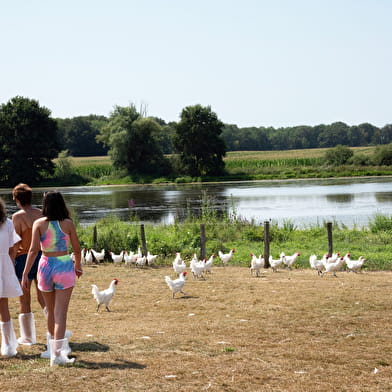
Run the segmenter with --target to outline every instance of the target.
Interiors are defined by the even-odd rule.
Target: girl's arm
[[[70,220],[66,223],[68,223],[70,239],[73,253],[74,253],[75,265],[75,272],[78,277],[79,277],[83,274],[81,263],[81,249],[75,226],[71,220]]]
[[[22,288],[24,288],[28,289],[28,273],[29,273],[36,258],[40,249],[40,233],[39,228],[40,222],[36,220],[33,224],[32,231],[32,241],[29,249],[25,266],[22,277]]]

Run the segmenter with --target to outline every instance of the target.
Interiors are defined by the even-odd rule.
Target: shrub
[[[387,166],[392,165],[392,143],[389,144],[384,146],[378,146],[375,152],[374,156],[374,160],[377,165]]]
[[[338,166],[346,164],[351,157],[352,157],[354,153],[353,152],[350,148],[346,146],[339,145],[335,147],[327,150],[325,154],[325,160],[327,164],[335,166]]]
[[[355,153],[348,161],[348,163],[353,165],[356,166],[368,166],[373,164],[371,157],[368,156],[362,153]]]

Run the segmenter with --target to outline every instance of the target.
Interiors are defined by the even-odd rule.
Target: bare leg
[[[31,286],[31,281],[28,281],[28,287],[26,290],[22,288],[23,290],[23,295],[19,297],[20,305],[20,313],[24,314],[25,313],[30,313],[31,311],[31,292],[30,294]]]
[[[42,292],[42,293],[47,311],[47,327],[48,331],[53,338],[54,334],[54,316],[55,296],[55,291],[51,291],[53,292]]]
[[[36,290],[37,300],[40,305],[43,310],[45,306],[45,303],[42,292],[38,289],[38,283],[36,279],[35,278],[35,282]]]
[[[55,290],[55,294],[54,317],[54,336],[54,340],[63,339],[65,334],[67,317],[68,308],[71,296],[73,289],[73,287],[63,290]]]
[[[8,298],[0,298],[0,317],[2,322],[7,322],[11,319],[8,305]]]

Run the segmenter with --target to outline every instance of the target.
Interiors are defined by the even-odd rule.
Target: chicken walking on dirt
[[[180,277],[174,280],[172,280],[169,276],[165,276],[165,280],[169,288],[172,290],[173,294],[173,299],[177,292],[181,292],[184,295],[188,295],[181,289],[183,289],[187,272],[183,271],[180,275]]]
[[[94,298],[97,302],[97,306],[96,311],[98,312],[100,305],[104,304],[108,313],[110,310],[108,306],[115,292],[116,285],[118,284],[118,279],[113,279],[113,280],[110,284],[109,288],[106,289],[100,292],[98,288],[95,284],[91,285],[92,287],[92,293]]]

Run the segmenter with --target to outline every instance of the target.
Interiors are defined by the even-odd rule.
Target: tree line
[[[84,156],[110,155],[115,168],[131,175],[143,174],[166,175],[173,172],[192,176],[219,175],[224,172],[223,158],[227,151],[254,151],[320,148],[328,148],[340,145],[350,147],[388,144],[392,142],[392,123],[379,128],[369,123],[351,126],[341,122],[336,122],[329,125],[282,127],[252,127],[240,128],[236,125],[224,124],[209,106],[194,105],[183,109],[178,122],[167,122],[157,117],[150,117],[138,110],[132,104],[126,107],[116,106],[108,117],[96,115],[80,116],[64,119],[51,117],[50,109],[40,106],[37,100],[17,96],[0,106],[0,185],[13,185],[19,181],[29,181],[33,184],[52,174],[54,170],[53,160],[61,152],[75,157]]]
[[[392,142],[392,124],[388,124],[381,128],[375,126],[369,123],[349,126],[343,122],[336,122],[328,125],[322,124],[314,126],[301,126],[276,128],[272,127],[248,127],[240,128],[236,125],[224,124],[222,130],[221,137],[225,144],[227,151],[261,151],[318,148],[328,148],[342,145],[353,147],[388,144]],[[62,150],[68,150],[71,156],[85,156],[106,155],[109,149],[96,139],[102,128],[110,119],[103,116],[90,115],[82,117],[76,117],[69,119],[57,119]],[[177,124],[173,122],[167,123],[163,120],[155,117],[149,117],[157,122],[159,126],[155,135],[164,154],[170,154],[175,153],[173,138]]]

